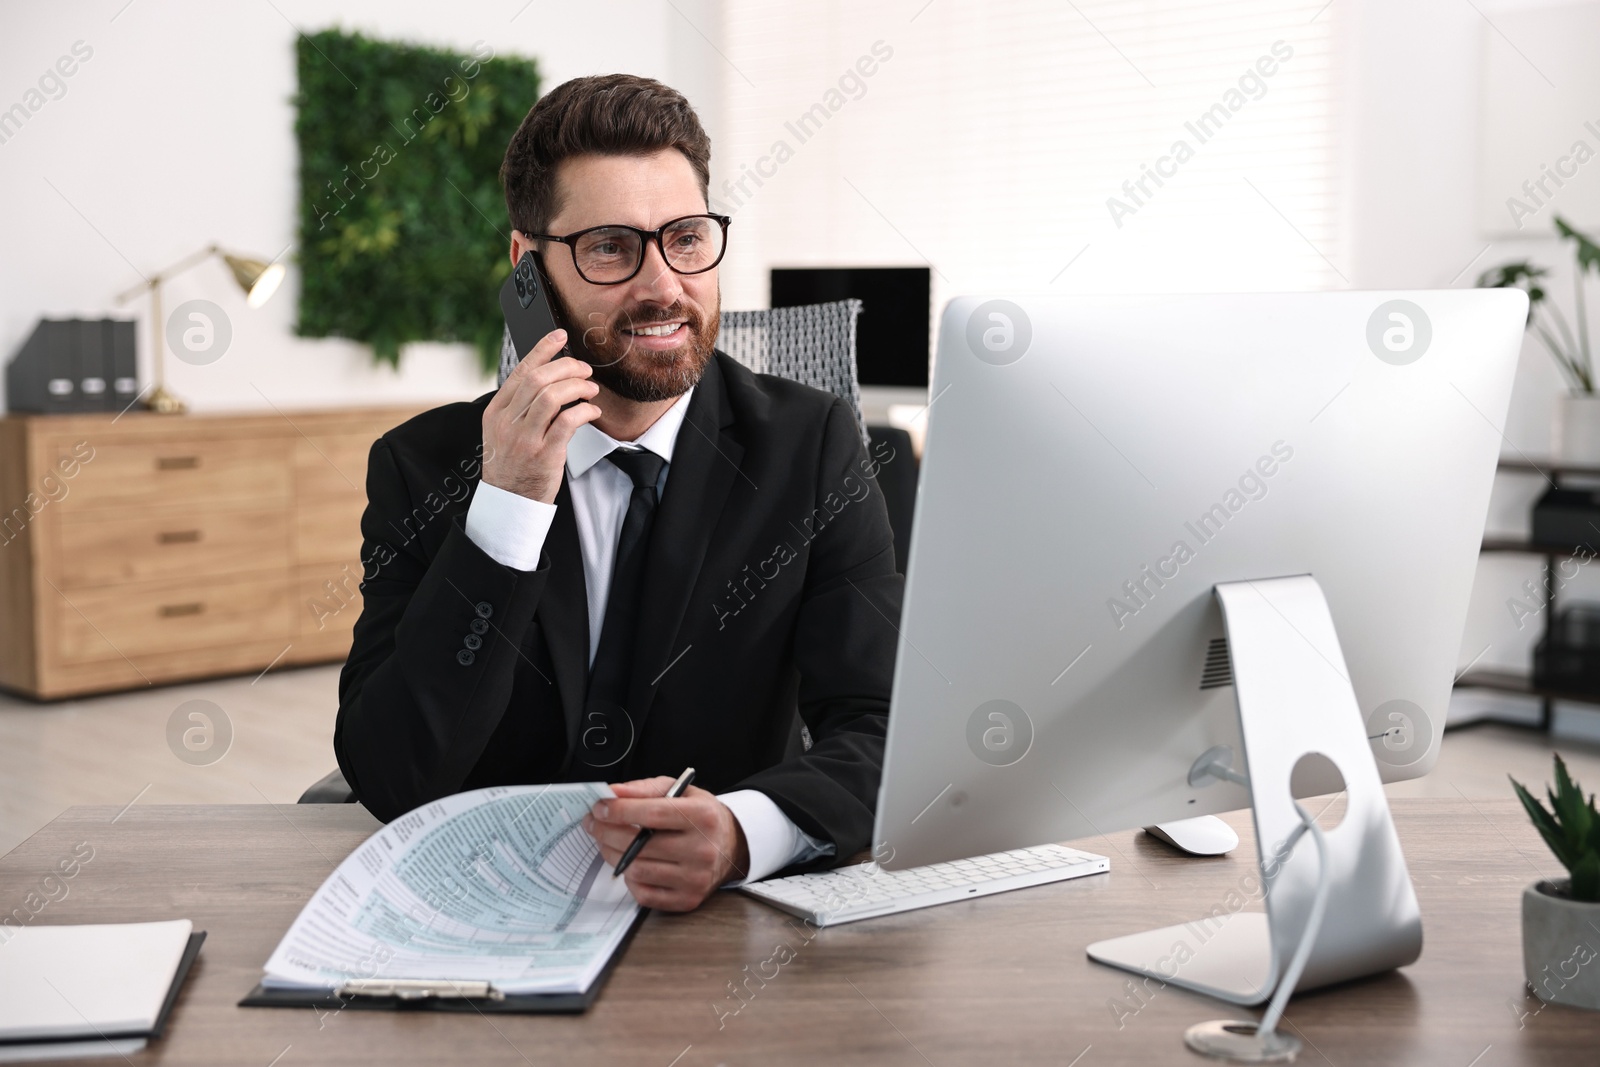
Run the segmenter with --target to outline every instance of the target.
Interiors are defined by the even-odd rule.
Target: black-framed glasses
[[[531,240],[559,242],[569,247],[577,274],[587,282],[599,285],[621,284],[632,279],[642,267],[647,242],[655,243],[668,267],[679,274],[690,275],[706,272],[717,266],[725,253],[730,217],[716,214],[696,214],[673,219],[653,231],[620,224],[595,226],[563,236],[540,234],[527,235]]]

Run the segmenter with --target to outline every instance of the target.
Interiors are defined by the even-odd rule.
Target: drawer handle
[[[189,602],[191,603],[164,605],[159,608],[160,617],[169,618],[201,614],[205,608],[202,602]]]
[[[192,470],[198,468],[200,461],[200,456],[185,456],[157,457],[157,469],[162,471],[177,470]]]
[[[174,544],[195,543],[200,541],[202,532],[198,529],[191,530],[163,531],[158,534],[158,542],[163,545]]]

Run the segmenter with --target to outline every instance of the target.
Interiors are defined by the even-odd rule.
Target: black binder
[[[121,412],[133,404],[140,392],[137,368],[135,322],[126,320],[111,320],[109,326],[111,338],[111,408]]]
[[[79,399],[79,411],[105,411],[111,409],[112,394],[110,389],[111,337],[109,320],[71,320],[70,327],[76,334],[73,346],[74,368],[73,379]]]
[[[122,320],[41,320],[6,368],[6,407],[11,412],[64,413],[123,411],[138,395],[134,322]]]
[[[586,991],[579,993],[506,994],[502,998],[430,997],[419,999],[402,999],[396,996],[340,995],[332,991],[269,989],[257,984],[237,1005],[243,1007],[314,1007],[321,1011],[357,1010],[426,1011],[522,1014],[579,1014],[592,1006],[619,960],[629,945],[649,909],[641,908],[606,964]]]

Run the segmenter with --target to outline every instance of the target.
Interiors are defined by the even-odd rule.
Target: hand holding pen
[[[676,781],[665,776],[611,784],[615,797],[597,801],[581,825],[598,842],[603,859],[625,877],[631,894],[643,906],[666,911],[691,911],[724,884],[744,878],[749,868],[749,847],[738,819],[717,795],[689,784],[688,771]],[[651,831],[625,865],[623,857],[641,837],[641,830]]]

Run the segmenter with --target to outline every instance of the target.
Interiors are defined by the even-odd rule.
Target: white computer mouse
[[[1226,854],[1239,844],[1239,838],[1235,831],[1227,824],[1215,816],[1208,816],[1172,821],[1144,827],[1145,832],[1185,853],[1204,856]]]

